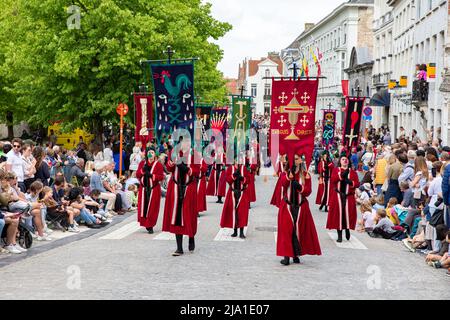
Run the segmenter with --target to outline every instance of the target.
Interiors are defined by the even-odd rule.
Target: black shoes
[[[350,230],[348,229],[345,230],[346,238],[348,240],[350,240],[351,234],[350,235]]]
[[[149,234],[153,234],[154,232],[152,227],[148,227],[150,228],[146,228],[146,229]]]
[[[223,197],[218,197],[218,200],[215,202],[221,204],[223,203],[222,198]]]
[[[194,238],[189,238],[189,245],[188,247],[190,252],[193,252],[195,249],[195,242]]]
[[[300,264],[300,260],[299,257],[295,257],[294,256],[293,261],[295,264]]]
[[[240,230],[240,235],[238,236],[242,239],[245,239],[246,238],[244,234],[244,230],[242,227]]]
[[[183,255],[184,252],[182,251],[177,250],[177,252],[176,250],[173,254],[172,252],[172,256],[179,256]]]
[[[290,260],[289,257],[284,257],[284,259],[279,262],[283,265],[287,265],[286,266],[290,264],[289,261]]]
[[[231,237],[237,237],[238,233],[237,235],[237,228],[235,228],[233,234],[232,233]]]
[[[337,242],[340,243],[342,242],[342,230],[337,230],[338,237]]]

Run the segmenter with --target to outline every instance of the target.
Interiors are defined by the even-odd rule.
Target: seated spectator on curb
[[[73,166],[70,170],[69,176],[67,178],[67,182],[71,184],[74,176],[78,185],[81,185],[84,178],[88,177],[88,174],[82,171],[84,167],[84,161],[82,158],[78,158],[78,159],[75,166]]]
[[[5,244],[6,244],[5,248],[0,247],[0,253],[7,253],[18,254],[28,251],[22,247],[16,243],[16,234],[17,236],[20,214],[8,212],[3,210],[3,209],[7,208],[8,203],[8,199],[3,195],[5,194],[0,194],[0,237],[3,237],[3,232],[6,227],[6,235]]]
[[[91,190],[98,190],[101,192],[100,199],[108,201],[106,205],[106,210],[113,215],[117,213],[114,212],[114,207],[116,199],[115,193],[110,192],[106,190],[105,186],[108,186],[107,181],[103,180],[103,175],[105,168],[108,164],[105,162],[99,162],[95,164],[95,170],[90,178],[90,186]]]
[[[8,199],[8,211],[10,212],[23,214],[26,217],[32,217],[32,223],[37,231],[38,234],[36,238],[39,241],[48,241],[52,240],[48,235],[44,233],[44,225],[41,213],[42,205],[38,203],[29,203],[26,199],[25,195],[21,193],[17,186],[16,179],[13,173],[6,174],[5,172],[0,173],[1,187],[2,192]]]
[[[437,235],[437,239],[441,242],[440,251],[436,252],[429,253],[426,257],[425,261],[431,266],[438,268],[450,268],[449,251],[449,245],[450,241],[449,237],[450,231],[448,231],[445,225],[438,225],[436,228]]]
[[[373,230],[369,235],[377,237],[381,236],[382,238],[386,239],[390,239],[395,238],[403,234],[403,231],[399,230],[396,230],[394,225],[391,220],[387,217],[386,210],[381,209],[377,210],[375,221],[377,222]]]
[[[392,222],[396,226],[400,224],[399,218],[396,212],[394,207],[397,205],[398,201],[396,198],[391,198],[388,203],[387,207],[386,208],[386,214],[387,216]]]
[[[358,221],[358,231],[361,232],[368,231],[372,231],[375,224],[374,219],[376,215],[376,211],[371,207],[370,201],[366,201],[361,204],[360,209],[360,210],[362,217],[363,218]]]

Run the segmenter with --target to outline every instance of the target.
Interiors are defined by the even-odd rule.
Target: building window
[[[265,96],[270,96],[271,94],[271,84],[265,84],[264,93]]]
[[[270,110],[271,104],[269,103],[264,103],[264,114],[270,115]]]
[[[254,97],[258,96],[257,95],[257,84],[251,84],[251,95]]]
[[[270,71],[271,70],[267,69],[265,71],[265,77],[271,77]]]

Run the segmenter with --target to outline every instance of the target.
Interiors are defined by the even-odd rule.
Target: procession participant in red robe
[[[277,254],[277,256],[282,256],[285,258],[279,262],[284,265],[289,265],[291,257],[294,263],[300,263],[299,256],[308,255],[321,255],[321,250],[313,218],[312,217],[307,198],[311,193],[311,178],[306,169],[306,164],[300,155],[296,153],[293,168],[281,176],[281,183],[283,187],[284,193],[278,215]]]
[[[220,224],[221,228],[234,228],[234,233],[230,236],[235,237],[237,236],[237,230],[240,229],[239,238],[245,238],[244,231],[244,227],[246,227],[248,223],[249,205],[248,195],[246,191],[248,180],[249,182],[249,174],[244,165],[236,163],[233,165],[228,167],[226,174],[226,179],[229,186],[222,212],[221,220]]]
[[[286,155],[285,154],[281,155],[280,155],[275,165],[276,171],[273,175],[279,178],[278,179],[271,200],[270,204],[275,206],[279,208],[283,197],[283,192],[281,182],[281,177],[282,175],[286,170],[285,166],[287,161],[286,160]]]
[[[319,179],[319,185],[316,200],[316,205],[320,205],[319,210],[322,210],[323,207],[325,207],[325,212],[329,211],[327,206],[328,206],[330,187],[330,179],[334,166],[330,158],[328,151],[324,151],[322,154],[322,157],[318,165]]]
[[[339,160],[338,167],[334,168],[331,176],[330,187],[330,199],[329,203],[331,204],[328,215],[327,225],[327,229],[333,229],[337,230],[338,236],[337,242],[342,242],[342,230],[345,230],[346,234],[346,239],[350,240],[350,229],[354,231],[356,224],[357,216],[355,196],[355,189],[359,187],[359,180],[356,172],[349,167],[349,159],[344,153]]]
[[[143,228],[144,226],[151,235],[153,232],[153,227],[156,225],[160,210],[161,190],[160,181],[164,180],[164,172],[163,165],[158,161],[158,157],[155,148],[149,148],[146,159],[142,160],[139,164],[136,176],[140,182],[138,198],[138,221]]]
[[[169,182],[166,196],[164,214],[163,227],[163,231],[174,233],[176,235],[177,249],[172,255],[178,256],[183,254],[183,235],[189,236],[189,251],[194,251],[195,247],[195,242],[194,237],[197,231],[197,221],[198,215],[196,203],[197,201],[197,187],[196,180],[200,171],[200,166],[194,162],[194,152],[190,147],[190,142],[183,142],[182,150],[188,151],[180,151],[178,155],[173,158],[170,154],[166,167],[171,174],[171,178]]]
[[[206,192],[206,186],[207,184],[206,179],[206,175],[208,170],[208,166],[205,160],[202,157],[200,165],[200,173],[198,178],[197,197],[197,209],[198,213],[202,212],[207,211]]]
[[[223,203],[222,199],[225,195],[226,191],[226,173],[225,175],[226,167],[226,160],[225,155],[222,150],[215,154],[214,164],[212,165],[212,169],[209,178],[206,191],[206,195],[211,196],[217,196],[218,198],[217,203]]]
[[[255,177],[258,167],[256,162],[251,156],[250,152],[247,152],[246,164],[246,168],[249,174],[249,178],[247,190],[248,194],[249,203],[256,202],[256,196],[255,181]]]

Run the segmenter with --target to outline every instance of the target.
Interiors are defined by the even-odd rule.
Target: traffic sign
[[[126,104],[122,103],[117,106],[116,111],[119,115],[123,116],[127,115],[127,114],[129,110],[128,106]]]
[[[371,107],[368,106],[363,110],[363,114],[368,117],[372,115],[372,111],[373,112]]]

